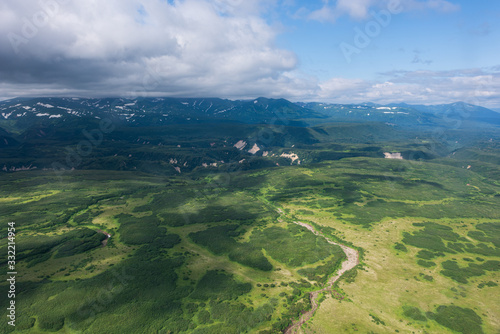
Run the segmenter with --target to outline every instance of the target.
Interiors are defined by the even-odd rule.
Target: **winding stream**
[[[348,258],[343,262],[341,268],[337,271],[336,275],[331,278],[328,282],[327,286],[319,290],[314,291],[309,293],[312,306],[310,310],[300,316],[299,320],[295,322],[284,331],[285,334],[290,334],[294,333],[306,322],[311,318],[318,307],[317,299],[319,294],[330,289],[335,282],[347,271],[354,268],[359,262],[359,255],[358,251],[354,249],[344,245],[334,242],[322,235],[318,232],[310,225],[305,223],[299,222],[293,222],[306,228],[316,235],[324,237],[328,243],[340,246]],[[280,213],[283,212],[279,209]]]

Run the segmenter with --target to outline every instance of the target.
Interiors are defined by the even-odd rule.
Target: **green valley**
[[[378,123],[334,123],[306,126],[262,124],[198,124],[157,127],[119,125],[109,133],[102,133],[88,155],[80,155],[78,163],[66,152],[77,152],[86,135],[79,137],[85,127],[52,127],[51,133],[39,124],[25,130],[25,136],[15,136],[18,144],[4,149],[0,155],[9,166],[32,165],[38,168],[6,169],[0,176],[1,249],[8,249],[8,222],[15,222],[16,270],[16,327],[0,322],[1,333],[356,333],[497,333],[500,329],[500,309],[496,297],[500,290],[500,182],[499,154],[495,127],[457,148],[456,141],[437,138],[429,130],[399,127]],[[359,255],[359,263],[331,282],[348,257],[341,246],[347,246]],[[8,272],[7,252],[0,253],[0,270]],[[446,129],[450,137],[470,132],[466,129]],[[44,131],[44,138],[29,137],[33,131]],[[0,284],[1,294],[7,294],[9,283]],[[311,309],[303,324],[292,327]],[[7,309],[9,301],[2,297],[0,307]],[[97,124],[90,120],[87,129]]]

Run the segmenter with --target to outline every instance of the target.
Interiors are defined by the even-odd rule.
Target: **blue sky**
[[[108,0],[103,2],[80,0],[5,0],[0,3],[0,98],[27,96],[212,96],[234,99],[262,96],[287,98],[293,101],[318,101],[338,103],[356,103],[370,101],[380,103],[404,102],[430,104],[462,101],[500,109],[500,1],[430,0],[194,0]],[[380,23],[373,15],[383,17]]]
[[[380,32],[360,54],[353,55],[351,63],[347,63],[339,47],[342,42],[353,44],[356,27],[363,30],[374,17],[355,18],[345,14],[333,21],[317,21],[302,18],[308,14],[299,15],[294,19],[287,14],[279,18],[287,28],[286,32],[280,35],[277,40],[278,45],[294,51],[301,61],[300,69],[307,72],[312,71],[326,79],[332,76],[340,76],[348,78],[376,79],[379,73],[401,70],[415,71],[420,70],[444,71],[478,67],[493,67],[499,64],[500,44],[499,24],[500,20],[500,2],[490,1],[449,1],[458,7],[453,10],[445,11],[428,8],[392,14],[390,24],[386,27],[382,27]],[[293,10],[298,11],[302,8],[322,8],[323,1],[297,1]],[[376,13],[387,8],[374,6],[371,9]]]

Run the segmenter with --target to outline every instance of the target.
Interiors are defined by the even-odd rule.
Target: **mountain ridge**
[[[245,100],[232,100],[217,98],[179,98],[147,97],[135,99],[115,98],[44,97],[36,98],[23,97],[0,101],[0,127],[10,132],[19,134],[36,125],[45,125],[52,124],[57,126],[68,122],[86,119],[111,119],[115,122],[132,126],[159,126],[167,124],[183,124],[221,122],[252,124],[268,124],[302,126],[310,126],[331,122],[377,122],[406,127],[429,127],[440,126],[444,127],[469,126],[500,126],[500,113],[483,107],[461,102],[437,105],[383,104],[370,103],[356,104],[335,104],[316,102],[292,102],[285,99],[275,99],[262,97]]]

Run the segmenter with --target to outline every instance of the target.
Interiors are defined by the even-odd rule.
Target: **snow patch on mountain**
[[[35,105],[37,105],[47,108],[54,108],[54,106],[49,104],[46,104],[39,102]]]

